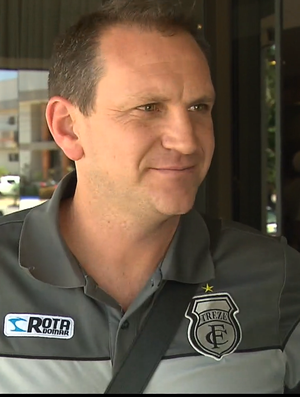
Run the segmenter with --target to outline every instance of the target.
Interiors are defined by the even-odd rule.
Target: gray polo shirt
[[[144,392],[147,393],[279,393],[296,388],[300,381],[300,254],[286,245],[285,239],[276,239],[234,222],[223,222],[219,243],[212,258],[209,248],[209,234],[202,216],[194,210],[183,216],[165,259],[127,311],[123,313],[117,303],[96,285],[84,272],[62,239],[58,227],[58,212],[60,200],[73,196],[76,185],[76,175],[72,172],[62,180],[50,200],[36,207],[2,217],[0,223],[0,313],[2,325],[0,337],[0,393],[103,393],[152,306],[159,290],[167,280],[198,284],[198,290],[188,306],[177,333]]]

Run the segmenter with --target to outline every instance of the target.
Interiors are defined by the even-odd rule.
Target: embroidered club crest
[[[194,297],[187,309],[185,315],[190,321],[188,329],[188,338],[191,345],[196,351],[206,356],[219,360],[224,356],[233,353],[238,346],[241,340],[241,328],[236,316],[239,310],[236,304],[228,293],[218,293]]]

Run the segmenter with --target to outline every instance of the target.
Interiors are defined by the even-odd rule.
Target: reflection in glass
[[[17,176],[19,183],[14,186],[13,193],[1,194],[1,186],[3,193],[9,190],[7,177],[0,181],[0,213],[10,213],[19,208],[29,207],[51,197],[58,181],[69,171],[74,168],[73,164],[56,145],[50,134],[45,121],[45,107],[48,99],[47,88],[48,65],[54,38],[78,19],[80,15],[98,9],[100,0],[68,0],[51,1],[47,0],[31,1],[29,7],[26,1],[0,0],[0,20],[1,24],[0,47],[0,176]],[[202,16],[202,1],[196,1],[197,8]],[[194,0],[185,0],[190,3]]]
[[[276,90],[276,76],[275,43],[266,48],[264,52],[265,56],[265,102],[266,106],[267,134],[266,161],[267,172],[266,187],[267,195],[266,218],[266,230],[268,234],[277,234],[276,204],[276,134],[275,136],[276,128]]]
[[[4,70],[0,70],[0,214],[14,211],[18,209],[19,187],[20,178],[19,175],[19,139],[18,120],[19,116],[18,109],[18,75],[17,71]]]
[[[261,85],[262,89],[261,114],[262,121],[261,128],[262,156],[262,229],[269,234],[274,235],[278,233],[278,221],[276,211],[277,193],[277,178],[276,147],[277,143],[276,128],[276,84],[278,84],[276,72],[276,56],[275,33],[275,10],[270,8],[270,14],[261,19]]]
[[[47,85],[48,71],[16,71],[3,73],[0,82],[0,91],[2,95],[0,103],[0,176],[6,177],[0,183],[0,211],[5,214],[20,209],[31,207],[51,197],[59,181],[72,167],[71,163],[58,147],[54,141],[46,123],[45,110],[48,97]],[[8,189],[8,178],[11,174],[18,177],[14,184]]]
[[[282,189],[283,225],[283,233],[291,246],[300,251],[300,131],[300,64],[299,49],[300,27],[300,13],[299,0],[285,0],[282,4],[283,21],[282,38],[282,122],[283,159],[282,164]]]

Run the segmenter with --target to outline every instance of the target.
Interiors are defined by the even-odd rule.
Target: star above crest
[[[207,284],[201,288],[203,289],[205,293],[209,292],[213,292],[213,286],[211,286],[208,284]]]

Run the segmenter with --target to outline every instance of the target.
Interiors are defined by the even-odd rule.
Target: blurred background
[[[208,177],[199,190],[196,202],[197,209],[212,215],[243,222],[270,234],[284,234],[292,245],[300,250],[300,59],[299,52],[300,30],[300,0],[184,0],[184,6],[189,7],[195,2],[194,12],[198,20],[198,28],[202,29],[212,48],[211,70],[217,94],[217,101],[213,113],[216,138],[216,151]],[[48,97],[47,88],[48,64],[54,37],[78,19],[81,14],[97,9],[102,0],[0,0],[0,215],[36,205],[51,197],[60,179],[75,166],[54,143],[45,121],[45,108]]]

